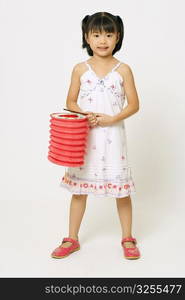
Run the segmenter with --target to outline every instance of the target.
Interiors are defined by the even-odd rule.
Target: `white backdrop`
[[[184,26],[184,0],[158,0],[152,1],[144,0],[100,1],[24,0],[0,0],[0,53],[1,145],[1,205],[0,214],[1,246],[0,277],[40,277],[177,277],[184,276],[185,261],[184,256],[185,245],[183,230],[185,224],[184,211],[185,207],[184,194],[184,159],[185,147],[183,130],[185,126],[184,73],[185,68],[184,53],[185,49]],[[49,137],[49,114],[55,112],[60,112],[65,105],[72,69],[75,64],[88,59],[87,51],[81,48],[81,20],[87,14],[92,14],[99,11],[106,11],[122,17],[125,27],[125,35],[122,48],[114,57],[130,65],[132,69],[140,101],[140,111],[125,120],[128,143],[128,155],[136,187],[137,194],[132,196],[133,208],[133,234],[138,241],[142,258],[136,261],[128,261],[124,259],[120,244],[121,238],[121,230],[114,198],[106,198],[88,197],[86,211],[79,234],[81,246],[81,250],[62,260],[50,259],[50,253],[68,233],[68,217],[71,194],[59,186],[60,179],[64,173],[64,167],[53,164],[47,160]]]

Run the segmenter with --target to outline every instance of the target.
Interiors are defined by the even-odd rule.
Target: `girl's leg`
[[[69,223],[69,233],[68,237],[78,240],[78,234],[83,216],[85,211],[86,205],[87,195],[81,195],[73,194],[71,200],[70,208]],[[65,247],[69,247],[71,244],[71,242],[65,242],[60,246]]]
[[[121,198],[116,198],[117,206],[118,213],[121,225],[122,231],[122,238],[127,237],[132,237],[132,208],[131,197],[129,196]],[[135,247],[133,242],[126,242],[123,244],[127,247]]]

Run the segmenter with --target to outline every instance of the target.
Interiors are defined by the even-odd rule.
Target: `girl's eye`
[[[99,37],[99,34],[94,34],[94,37]],[[107,34],[107,37],[112,37],[112,34]]]

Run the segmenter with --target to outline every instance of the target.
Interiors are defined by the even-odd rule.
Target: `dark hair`
[[[101,33],[103,31],[111,33],[115,33],[115,32],[119,33],[119,40],[116,45],[114,49],[112,54],[114,55],[121,48],[124,35],[124,26],[122,20],[119,16],[115,16],[107,12],[99,12],[92,15],[87,15],[83,18],[82,23],[82,48],[86,48],[87,52],[90,56],[93,56],[93,52],[86,40],[85,37],[85,33],[87,36],[89,32],[98,31]]]

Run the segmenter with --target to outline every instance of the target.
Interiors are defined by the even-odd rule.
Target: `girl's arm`
[[[139,101],[138,96],[135,85],[133,74],[131,68],[126,64],[125,63],[120,71],[120,72],[123,77],[123,83],[128,105],[118,114],[114,116],[113,117],[113,123],[127,118],[138,111],[139,109]]]
[[[80,88],[80,64],[78,64],[74,66],[71,77],[71,81],[67,97],[66,102],[66,107],[70,110],[78,111],[79,112],[83,112],[81,108],[78,106],[77,101],[78,96]]]

